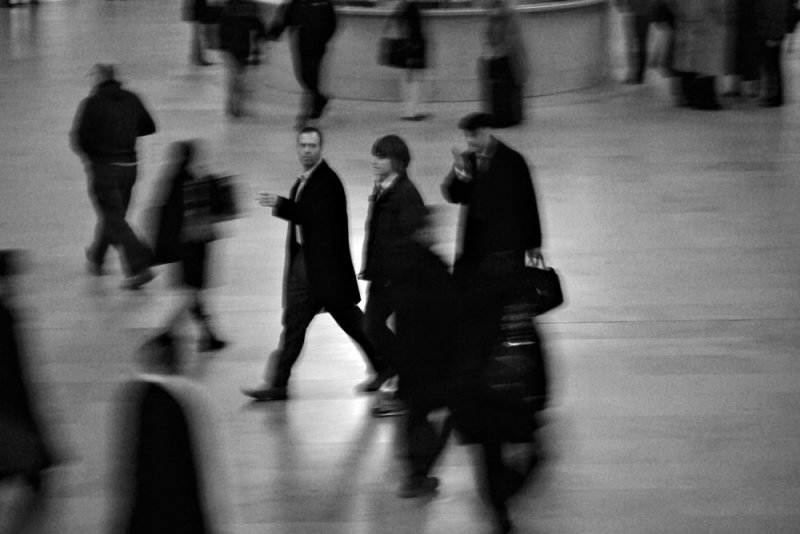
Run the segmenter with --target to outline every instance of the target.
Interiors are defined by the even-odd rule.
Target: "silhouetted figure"
[[[90,274],[101,275],[108,246],[112,245],[121,250],[123,267],[126,275],[123,287],[129,289],[137,289],[152,279],[150,249],[140,241],[125,219],[137,175],[137,160],[136,143],[138,137],[149,135],[156,131],[156,126],[151,116],[137,95],[122,88],[122,84],[115,78],[114,65],[98,64],[93,69],[95,84],[91,95],[82,101],[76,115],[71,135],[73,149],[81,155],[85,163],[89,180],[89,193],[97,213],[98,219],[93,243],[85,250]]]
[[[335,33],[337,25],[337,17],[331,0],[290,0],[280,6],[269,32],[271,38],[277,39],[286,27],[291,29],[291,42],[296,77],[305,92],[297,122],[298,129],[302,128],[309,119],[318,119],[322,114],[329,100],[320,87],[320,77],[322,65],[328,43]]]
[[[174,339],[167,335],[145,343],[139,353],[141,373],[124,385],[120,394],[112,436],[112,450],[116,454],[113,475],[113,495],[109,533],[118,534],[213,534],[227,531],[229,512],[225,488],[226,480],[220,453],[221,444],[216,433],[217,423],[206,397],[196,384],[181,376],[183,363]]]
[[[202,144],[196,140],[175,142],[171,148],[172,161],[169,170],[163,177],[162,205],[158,209],[157,229],[154,250],[156,263],[179,263],[178,284],[187,291],[178,306],[163,327],[164,334],[175,334],[187,311],[194,318],[201,330],[201,334],[198,351],[215,351],[224,348],[226,343],[217,337],[201,293],[207,287],[209,254],[210,245],[218,236],[214,225],[218,220],[213,211],[213,183],[211,177],[205,174],[203,166]]]
[[[271,354],[262,385],[242,390],[244,394],[258,401],[284,400],[288,398],[288,384],[292,368],[299,356],[303,346],[306,330],[315,316],[323,310],[329,313],[337,323],[362,349],[376,374],[383,370],[383,363],[364,331],[364,315],[357,305],[360,295],[350,252],[346,195],[341,180],[322,157],[322,135],[318,129],[311,127],[302,128],[297,137],[297,152],[303,169],[291,190],[288,198],[265,192],[260,193],[258,199],[261,206],[273,208],[273,215],[288,221],[284,281],[282,333],[279,347]]]
[[[363,254],[363,267],[359,277],[369,281],[367,301],[365,311],[365,324],[366,334],[378,352],[384,366],[373,379],[364,386],[365,391],[376,391],[389,378],[394,375],[398,360],[403,358],[395,334],[386,323],[394,311],[387,293],[392,283],[389,275],[393,262],[398,260],[395,249],[409,239],[424,224],[425,206],[417,188],[409,178],[407,172],[411,157],[407,144],[397,135],[388,135],[380,138],[374,143],[372,150],[375,185],[370,200]],[[395,415],[376,404],[375,416]]]
[[[226,114],[237,119],[246,113],[245,105],[247,100],[247,70],[250,63],[250,58],[254,51],[266,37],[266,29],[260,17],[258,7],[252,0],[227,0],[220,16],[219,28],[220,36],[220,48],[225,52],[227,75],[227,89]]]
[[[46,488],[43,472],[54,464],[54,456],[36,408],[28,374],[28,365],[12,301],[15,293],[13,278],[21,269],[19,251],[1,250],[0,255],[0,480],[18,480],[24,486],[25,496],[14,504],[14,513],[9,513],[10,506],[4,507],[5,523],[10,533],[21,532],[30,521],[34,519],[44,501]]]
[[[728,83],[723,96],[758,96],[759,91],[760,65],[760,45],[754,22],[756,17],[757,0],[726,0],[726,13],[727,17],[725,71],[728,78]]]
[[[395,313],[395,325],[401,357],[397,365],[400,385],[399,395],[407,410],[401,425],[404,446],[405,474],[398,493],[402,498],[422,497],[436,491],[439,480],[430,474],[448,439],[451,427],[448,416],[434,420],[433,413],[452,404],[453,376],[459,348],[458,332],[460,313],[458,290],[447,266],[420,236],[425,230],[421,227],[413,238],[397,243],[392,249],[392,261],[388,270],[389,285],[386,290],[388,300]]]

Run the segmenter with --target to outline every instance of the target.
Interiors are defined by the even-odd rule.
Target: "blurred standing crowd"
[[[719,95],[758,98],[759,106],[776,107],[784,104],[784,80],[781,64],[784,39],[794,31],[800,17],[796,0],[614,0],[623,15],[629,71],[625,78],[626,83],[643,84],[648,65],[658,65],[664,75],[673,78],[676,105],[707,110],[721,109]],[[657,38],[651,39],[651,27],[657,29]],[[655,50],[649,47],[652,40],[655,44]]]

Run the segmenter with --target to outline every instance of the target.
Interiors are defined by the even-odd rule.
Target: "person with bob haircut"
[[[365,385],[365,391],[375,391],[398,371],[402,358],[396,336],[387,325],[387,321],[394,311],[387,293],[391,282],[389,272],[392,262],[399,260],[394,252],[424,224],[426,209],[420,193],[408,176],[407,170],[411,160],[410,150],[404,140],[396,135],[385,135],[374,143],[371,152],[375,185],[370,199],[363,252],[363,266],[359,277],[369,282],[365,316],[365,331],[386,366],[382,371],[377,373],[373,381]],[[375,416],[391,416],[403,413],[402,404],[390,398],[387,402],[378,402],[372,411]]]

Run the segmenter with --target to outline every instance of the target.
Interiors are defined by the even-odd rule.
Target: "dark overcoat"
[[[541,246],[541,230],[537,203],[529,168],[522,155],[501,142],[496,140],[496,148],[486,171],[482,173],[477,172],[476,156],[471,152],[466,158],[466,173],[474,178],[469,181],[458,179],[454,170],[450,171],[442,186],[443,195],[448,202],[462,204],[458,257],[454,273],[457,277],[465,270],[476,266],[489,255],[496,252],[519,252],[520,258],[524,257],[524,251]]]
[[[397,177],[396,181],[377,198],[372,196],[366,226],[366,236],[363,254],[363,268],[361,274],[363,279],[379,283],[385,282],[391,262],[397,260],[395,249],[408,239],[425,224],[426,209],[421,196],[416,187],[405,174]]]
[[[346,192],[339,177],[323,159],[309,177],[298,201],[294,201],[297,185],[292,188],[289,199],[281,198],[273,210],[273,215],[289,221],[287,236],[284,281],[284,305],[286,301],[286,289],[290,265],[298,250],[296,227],[300,225],[303,243],[302,249],[309,284],[316,297],[325,303],[354,304],[361,300],[350,251]]]

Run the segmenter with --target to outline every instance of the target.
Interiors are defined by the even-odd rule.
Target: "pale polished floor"
[[[798,55],[787,58],[789,105],[767,110],[739,100],[719,114],[672,108],[666,82],[653,72],[647,86],[610,85],[595,90],[528,101],[529,122],[498,135],[523,152],[534,167],[545,227],[545,254],[563,276],[568,304],[543,318],[554,374],[554,400],[545,432],[550,457],[540,478],[513,506],[521,533],[787,533],[800,531],[800,130]],[[66,1],[0,11],[0,246],[27,249],[32,260],[21,300],[31,360],[46,418],[61,443],[66,462],[52,472],[52,501],[40,524],[41,533],[102,533],[106,509],[109,430],[114,393],[132,372],[133,351],[157,327],[176,297],[165,273],[139,293],[120,291],[118,271],[98,282],[85,276],[83,254],[94,223],[84,172],[66,139],[76,106],[89,90],[88,70],[95,61],[117,61],[124,80],[148,102],[160,131],[140,143],[142,162],[132,219],[142,228],[169,142],[199,136],[211,142],[214,168],[239,175],[247,201],[243,218],[231,223],[215,254],[217,277],[209,298],[230,348],[211,358],[192,352],[192,329],[185,331],[194,374],[217,404],[229,467],[227,488],[235,512],[231,531],[242,533],[453,533],[489,533],[490,524],[476,492],[469,449],[452,443],[440,465],[441,491],[434,500],[412,501],[395,498],[400,467],[395,456],[393,421],[369,418],[370,399],[352,391],[364,375],[363,358],[327,315],[315,320],[292,382],[294,398],[286,404],[249,404],[238,389],[258,381],[266,356],[278,341],[284,224],[248,200],[259,189],[287,193],[296,173],[293,125],[297,97],[268,90],[269,64],[255,76],[257,117],[231,124],[222,117],[223,73],[219,65],[200,70],[187,65],[188,29],[179,19],[179,1]],[[353,259],[359,263],[371,179],[369,148],[378,135],[393,132],[408,139],[414,155],[411,173],[429,203],[443,205],[437,187],[448,168],[450,145],[462,143],[454,124],[471,104],[431,104],[432,120],[419,124],[398,121],[400,106],[336,100],[323,120],[326,157],[347,183]],[[443,252],[451,252],[456,211],[446,206],[439,211]],[[267,54],[286,54],[286,43],[278,43]]]

